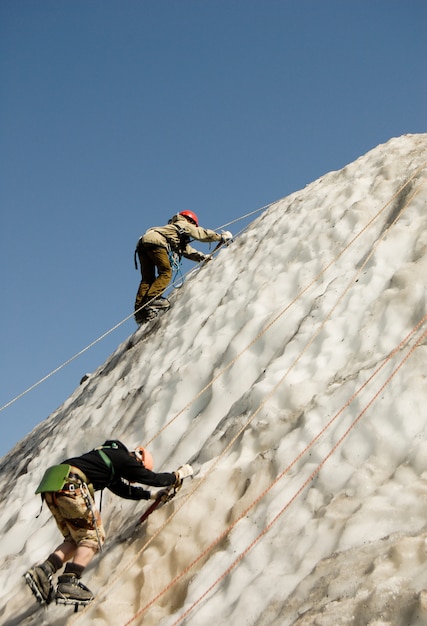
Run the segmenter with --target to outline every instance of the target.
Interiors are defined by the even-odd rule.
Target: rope
[[[102,335],[80,351],[59,366],[53,370],[48,374],[11,400],[1,407],[0,408],[0,412],[7,408],[15,402],[34,389],[58,372],[87,351],[110,334],[125,322],[133,317],[133,313],[127,317]]]
[[[229,526],[179,574],[125,624],[127,626],[144,613],[163,595],[188,573],[190,569],[216,547],[230,532],[269,491],[275,486],[321,437],[332,424],[358,395],[390,360],[409,340],[416,331],[427,319],[427,314],[393,351],[371,376],[306,447],[271,484],[268,488],[258,496],[233,523]],[[411,349],[399,365],[392,373],[371,400],[362,411],[324,459],[312,473],[293,497],[273,520],[260,534],[258,540],[270,529],[273,524],[298,496],[320,470],[327,460],[338,447],[374,401],[382,392],[393,377],[427,335],[426,331]],[[229,568],[207,591],[202,598],[232,569]],[[241,558],[236,560],[236,564],[250,550],[246,549]],[[187,497],[183,505],[194,492],[196,488]],[[186,612],[176,623],[186,616]],[[221,457],[230,446],[227,446]],[[171,518],[175,515],[178,511],[171,515]],[[232,440],[233,444],[237,437]],[[253,547],[254,542],[249,546]]]
[[[292,497],[249,545],[238,556],[231,564],[209,587],[171,626],[175,626],[184,620],[204,599],[243,559],[259,542],[269,531],[277,521],[319,473],[327,461],[336,451],[378,397],[383,391],[411,355],[427,336],[427,331],[425,331],[408,353],[393,371],[386,381],[375,394],[364,408],[358,415],[337,442],[295,493]],[[175,578],[181,577],[203,556],[225,538],[238,522],[245,517],[248,513],[271,489],[289,470],[307,450],[309,446],[307,446],[303,452],[293,462],[245,511],[235,522],[206,549],[204,553],[191,563],[185,571]],[[324,428],[313,441],[317,440],[325,430]],[[133,618],[124,625],[126,626],[135,620]],[[334,419],[347,407],[343,407]],[[332,423],[330,421],[325,429]],[[140,616],[140,612],[135,617]]]
[[[225,455],[245,429],[247,428],[266,403],[272,396],[314,341],[332,315],[333,312],[349,290],[356,282],[356,278],[362,271],[374,253],[379,244],[393,225],[397,222],[403,212],[420,190],[424,183],[412,194],[393,221],[383,232],[380,238],[350,281],[345,289],[327,315],[317,330],[308,341],[301,352],[295,359],[284,375],[266,396],[263,401],[252,415],[237,433],[212,465],[211,472]],[[166,521],[162,529],[175,515],[206,479],[205,477],[187,496],[180,507]],[[136,616],[140,615],[150,607],[152,603],[157,602],[158,596],[141,610]],[[140,553],[152,542],[149,540],[137,555],[137,559]],[[158,595],[162,595],[171,587],[169,585]],[[199,560],[204,556],[204,552],[198,559]],[[133,620],[124,625],[128,626]],[[355,239],[361,234],[359,233],[354,239]],[[176,582],[172,580],[172,585]],[[182,574],[185,575],[186,569]],[[156,533],[153,538],[157,537]],[[386,206],[392,201],[390,200]]]
[[[154,298],[142,306],[138,311],[134,311],[116,324],[114,326],[74,355],[36,382],[2,406],[0,408],[0,412],[1,412],[13,404],[21,398],[36,388],[68,365],[93,347],[112,333],[125,323],[134,317],[135,312],[140,312],[143,308],[148,307],[155,298]],[[181,273],[179,278],[175,278],[167,288],[168,289],[175,287],[175,286],[178,281],[182,284],[184,278],[195,270],[192,268],[183,275]]]
[[[0,407],[1,412],[43,383],[51,377],[71,363],[121,326],[134,316],[134,311],[103,334],[42,378],[22,392]],[[424,162],[400,188],[391,199],[357,236],[353,239],[333,261],[324,268],[306,289],[301,292],[294,301],[292,301],[288,308],[314,284],[318,279],[345,251],[357,238],[376,218],[420,171],[424,168],[427,162]],[[275,203],[270,203],[259,209],[258,209],[220,227],[223,228],[263,210]],[[200,394],[193,399],[194,402],[203,392],[209,388],[217,378],[216,376],[211,382]],[[245,352],[255,341],[261,337],[262,333],[242,352]],[[183,277],[187,276],[192,270],[189,270]],[[273,324],[281,315],[280,315],[271,323]],[[145,307],[141,307],[138,311],[142,310]],[[229,365],[234,364],[234,359]],[[166,428],[166,424],[160,433]],[[188,409],[188,405],[183,410]],[[227,371],[227,367],[223,372]],[[148,303],[143,306],[148,306]]]
[[[407,201],[393,221],[383,232],[381,236],[364,262],[349,282],[346,288],[319,327],[309,340],[301,352],[279,381],[273,388],[253,414],[241,428],[212,465],[211,472],[234,444],[237,439],[250,424],[266,403],[272,396],[315,339],[330,318],[333,312],[349,290],[356,282],[356,278],[362,271],[374,253],[379,244],[393,225],[395,224],[413,199],[419,192],[425,183],[418,187]],[[195,492],[205,481],[207,477],[204,477],[185,498],[180,505],[144,545],[130,561],[103,591],[105,593],[113,586],[134,563],[138,559],[140,554],[144,551],[181,509]],[[353,239],[336,258],[338,259],[343,253],[368,227],[378,216],[392,201],[401,190],[412,180],[416,173],[415,172],[389,201]],[[185,408],[173,418],[158,434],[159,434],[186,409]],[[152,603],[142,610],[147,610]],[[168,586],[160,595],[168,590]],[[284,310],[276,319],[277,319],[283,314]],[[303,293],[308,289],[306,288],[301,292]],[[141,615],[140,611],[137,616]],[[158,596],[153,601],[157,600]],[[271,323],[267,329],[272,325]],[[195,399],[201,395],[199,394]]]
[[[323,267],[315,277],[295,297],[274,319],[261,330],[249,344],[245,347],[221,370],[176,414],[145,444],[147,447],[179,417],[198,399],[226,372],[236,363],[238,359],[256,343],[286,312],[326,273],[328,269],[336,263],[339,259],[374,222],[403,190],[416,176],[425,166],[427,161],[420,167],[413,174],[395,193],[390,199],[349,242],[327,265]],[[406,208],[414,196],[407,202],[393,223],[394,225],[402,211]],[[367,259],[365,259],[364,265],[366,265]],[[426,183],[422,183],[421,188]]]
[[[234,220],[224,224],[220,226],[216,229],[214,230],[220,230],[232,225],[255,214],[265,210],[272,206],[274,204],[280,201],[280,199],[279,199],[253,211],[246,214]]]

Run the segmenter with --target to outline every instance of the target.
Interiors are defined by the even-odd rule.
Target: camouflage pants
[[[137,310],[149,299],[155,298],[161,295],[167,287],[172,277],[172,270],[167,250],[161,246],[151,247],[147,245],[143,245],[138,248],[138,255],[141,269],[142,277],[136,297],[134,310]],[[158,272],[158,276],[156,278],[156,268]]]
[[[89,508],[81,488],[77,488],[73,491],[67,492],[49,492],[45,493],[45,500],[65,541],[74,543],[78,546],[85,546],[98,550],[105,540],[105,533],[100,515],[92,499],[92,510]],[[87,497],[92,498],[88,493]]]

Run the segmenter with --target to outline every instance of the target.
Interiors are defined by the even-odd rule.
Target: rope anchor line
[[[0,412],[1,412],[32,391],[85,353],[112,333],[125,323],[131,319],[133,319],[135,311],[131,313],[81,350],[72,356],[43,377],[22,392],[0,407]],[[182,283],[183,279],[193,272],[193,268],[190,268],[183,276],[182,274],[171,283],[167,288],[176,286],[178,282]],[[234,223],[251,215],[265,209],[267,207],[262,207],[230,223]],[[240,235],[245,229],[242,230],[234,236],[234,238]],[[141,308],[142,309],[151,303],[148,303]],[[229,224],[227,224],[218,228],[223,228]]]
[[[302,459],[319,439],[361,392],[379,373],[386,364],[401,350],[408,345],[411,338],[427,320],[427,314],[392,352],[370,377],[334,416],[304,449],[262,493],[213,541],[167,585],[132,617],[124,626],[128,626],[145,613],[168,591],[174,586],[198,563],[211,552],[220,542],[224,540],[239,522],[246,517],[251,510],[285,477],[298,461]],[[311,482],[319,473],[329,459],[336,451],[372,405],[379,397],[416,349],[421,345],[427,336],[427,331],[424,331],[396,366],[386,380],[374,394],[343,434],[303,483],[275,516],[260,532],[255,538],[237,557],[233,562],[183,614],[172,624],[175,626],[185,619],[189,614],[243,559],[268,532],[279,519],[304,491]]]
[[[45,382],[72,362],[81,356],[120,327],[134,316],[135,310],[103,334],[67,360],[22,392],[0,407],[0,413],[4,410]],[[369,222],[360,233],[351,240],[338,256],[319,273],[308,287],[298,294],[297,299],[310,288],[313,283],[318,280],[329,267],[336,262],[339,257],[345,252],[364,231],[406,187],[425,167],[427,163],[427,161],[418,167],[414,172],[392,197]],[[217,230],[228,226],[269,208],[280,200],[277,200],[264,206],[219,227]],[[194,270],[190,269],[180,280],[184,278]],[[235,235],[235,238],[241,234],[247,227]],[[260,337],[264,333],[260,333],[251,345]],[[282,313],[270,324],[275,323]],[[296,301],[295,299],[288,308]],[[172,283],[172,287],[176,283]]]
[[[223,457],[228,453],[236,441],[250,424],[268,400],[274,393],[315,339],[349,289],[356,283],[354,275],[350,280],[344,292],[338,297],[337,301],[321,324],[280,380],[263,400],[260,405],[236,434],[222,452],[216,459],[212,465],[211,470],[215,468]],[[244,513],[245,516],[252,507],[285,475],[302,457],[306,452],[323,434],[353,400],[356,395],[373,379],[382,368],[409,340],[413,334],[421,325],[425,323],[427,316],[425,316],[409,334],[385,360],[383,364],[381,365],[361,388],[342,408],[311,442],[307,447],[270,486],[264,493],[260,495]],[[127,569],[133,565],[140,555],[157,537],[160,533],[171,521],[193,495],[197,489],[199,489],[206,479],[207,475],[198,483],[177,508],[147,542],[142,547],[128,565],[112,580],[104,591],[104,593],[120,580]],[[362,271],[366,264],[375,252],[381,240],[385,238],[390,229],[398,220],[414,198],[419,192],[425,183],[422,183],[406,201],[404,205],[392,222],[383,233],[360,268],[356,271],[356,276]],[[408,183],[415,177],[415,173],[380,210],[365,227],[352,241],[349,245],[351,245],[385,209]],[[129,624],[142,614],[148,610],[152,604],[176,583],[177,579],[174,579],[171,583],[133,617],[127,624]],[[187,573],[193,562],[178,577],[178,580]],[[410,353],[418,346],[425,337],[426,332],[413,348]],[[183,411],[180,411],[160,432],[177,418]],[[234,524],[226,530],[224,535],[221,535],[221,539],[229,533]],[[209,549],[201,554],[196,560],[197,561],[208,553]],[[385,384],[377,394],[374,399],[382,392],[386,385]],[[363,415],[373,401],[364,409]],[[339,258],[343,253],[343,251],[336,257]],[[394,374],[388,378],[388,383]],[[202,394],[198,394],[195,399],[197,399]],[[263,331],[265,332],[271,325],[270,325]],[[189,405],[182,409],[185,410]],[[243,351],[237,358],[243,354]],[[406,361],[407,356],[402,363]],[[307,288],[302,292],[306,292]],[[201,393],[207,389],[205,388]],[[296,497],[295,495],[292,502]]]

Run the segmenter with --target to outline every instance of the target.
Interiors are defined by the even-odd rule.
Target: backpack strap
[[[141,237],[140,237],[137,243],[134,253],[134,262],[135,268],[137,271],[138,267],[137,262],[138,253],[138,249],[141,241]]]
[[[180,226],[176,224],[174,224],[175,227],[177,231],[179,238],[179,250],[178,252],[180,259],[187,245],[190,243],[191,239],[190,235],[185,231],[185,229]]]
[[[114,477],[115,473],[114,467],[112,462],[110,458],[108,456],[102,449],[103,448],[96,448],[96,450],[110,471],[110,481],[112,481]]]
[[[99,447],[94,450],[98,453],[105,464],[108,467],[110,471],[110,482],[112,481],[115,475],[115,472],[113,464],[111,460],[105,452],[103,451],[103,447]],[[102,500],[103,490],[101,490],[99,508],[100,513],[102,509]],[[116,447],[116,446],[111,445],[113,446],[103,446],[106,448],[112,449]]]

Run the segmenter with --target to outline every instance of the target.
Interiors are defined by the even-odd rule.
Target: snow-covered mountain
[[[1,460],[0,621],[5,626],[26,624],[157,625],[187,624],[193,626],[377,625],[421,626],[427,624],[427,342],[427,134],[394,138],[339,171],[332,172],[271,206],[209,264],[194,271],[182,288],[171,295],[172,307],[151,330],[139,329],[59,408]],[[76,614],[64,606],[37,607],[21,576],[27,567],[47,556],[61,539],[46,507],[37,519],[41,501],[33,493],[46,467],[88,450],[112,436],[130,446],[146,444],[154,455],[157,470],[173,470],[183,463],[192,462],[196,472],[172,502],[155,512],[142,527],[135,524],[147,504],[124,501],[105,491],[101,510],[108,536],[104,550],[86,570],[84,581],[97,595],[92,605]]]

